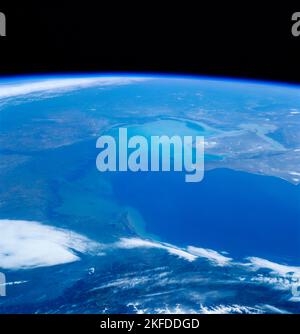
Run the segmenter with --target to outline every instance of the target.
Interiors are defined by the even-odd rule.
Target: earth
[[[299,277],[300,269],[300,87],[286,84],[203,77],[107,75],[64,75],[0,78],[0,262],[1,282],[0,313],[300,313]],[[96,148],[96,139],[105,134],[113,135],[122,126],[131,133],[145,136],[154,135],[205,136],[205,178],[199,183],[185,183],[183,172],[98,172],[95,162],[100,149]]]

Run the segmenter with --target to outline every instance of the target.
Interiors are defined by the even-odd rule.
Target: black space
[[[48,4],[42,1],[18,3],[9,2],[9,6],[1,0],[0,9],[7,16],[7,37],[0,37],[0,75],[30,73],[71,72],[152,72],[197,74],[275,80],[279,81],[300,82],[300,37],[293,37],[291,33],[291,16],[293,12],[300,11],[300,5],[287,7],[270,2],[263,7],[262,1],[255,4],[249,1],[244,1],[237,6],[227,1],[221,6],[215,1],[180,2],[162,6],[149,1],[136,4],[100,1],[75,3],[70,1],[66,4]]]

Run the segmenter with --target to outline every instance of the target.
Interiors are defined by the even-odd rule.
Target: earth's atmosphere
[[[291,85],[209,78],[75,75],[69,76],[2,78],[0,84],[0,270],[5,275],[6,297],[0,297],[0,313],[300,313],[300,294],[297,288],[300,269],[300,87]],[[205,174],[202,183],[186,183],[182,172],[99,172],[96,167],[97,138],[104,134],[114,134],[119,127],[127,127],[130,135],[202,135],[205,139]]]

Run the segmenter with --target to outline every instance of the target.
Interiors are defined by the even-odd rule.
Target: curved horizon
[[[24,74],[0,75],[0,85],[1,81],[12,80],[42,79],[52,78],[50,79],[61,78],[59,79],[68,78],[100,78],[115,77],[138,78],[171,79],[194,80],[206,80],[227,82],[240,83],[249,83],[259,85],[264,85],[283,86],[293,88],[300,88],[300,83],[268,79],[259,79],[255,78],[230,76],[216,75],[212,75],[181,73],[147,72],[136,72],[132,71],[124,72],[99,72],[82,71],[78,72],[64,72],[42,73]]]

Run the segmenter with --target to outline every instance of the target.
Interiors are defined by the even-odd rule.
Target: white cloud
[[[1,284],[0,285],[1,286],[10,286],[24,284],[28,282],[29,281],[24,280],[22,281],[14,281]]]
[[[297,277],[300,277],[300,267],[284,265],[269,261],[269,260],[264,259],[256,257],[249,257],[247,258],[250,262],[250,264],[255,268],[253,269],[258,269],[263,268],[271,270],[273,273],[277,273],[283,276],[284,276],[288,273],[293,273],[297,275]]]
[[[126,249],[139,248],[155,248],[165,250],[169,253],[185,259],[189,261],[193,261],[198,257],[194,255],[184,250],[185,249],[178,248],[172,245],[148,240],[144,240],[139,238],[121,238],[119,241],[114,244],[115,247],[120,248]]]
[[[260,307],[265,310],[268,314],[271,310],[271,313],[287,314],[289,314],[289,312],[271,305],[266,304]]]
[[[198,313],[197,311],[191,308],[178,304],[174,305],[176,306],[170,306],[166,305],[162,307],[155,308],[154,311],[155,314],[194,314]]]
[[[120,248],[126,249],[137,248],[155,248],[159,249],[166,250],[169,254],[174,255],[189,261],[193,261],[200,257],[206,258],[213,264],[219,266],[226,266],[231,264],[232,259],[221,254],[213,250],[209,249],[199,248],[192,246],[188,246],[187,249],[178,247],[167,243],[165,243],[137,238],[122,238],[114,244],[115,247]]]
[[[0,229],[1,233],[0,242],[0,268],[7,269],[23,269],[47,266],[51,266],[59,264],[67,263],[79,260],[79,256],[74,251],[81,253],[94,252],[99,252],[100,248],[100,244],[96,243],[85,237],[74,232],[45,225],[32,221],[21,221],[4,219],[0,221]]]
[[[265,313],[263,309],[259,307],[250,307],[236,304],[232,305],[222,305],[210,306],[200,305],[200,308],[191,308],[191,307],[179,304],[173,305],[164,305],[160,307],[156,307],[153,309],[146,308],[138,302],[132,302],[127,304],[127,307],[133,307],[135,313],[140,314],[150,313],[157,314],[218,314],[260,314]],[[271,310],[274,312],[276,310]]]
[[[240,305],[235,305],[220,305],[208,307],[203,305],[200,305],[200,313],[205,314],[259,314],[264,313],[263,311],[258,308],[256,308]]]
[[[226,257],[223,255],[213,250],[209,249],[200,248],[192,246],[189,246],[187,249],[189,252],[190,253],[198,257],[202,257],[207,259],[208,260],[213,264],[219,266],[225,266],[230,265],[230,263],[232,260],[232,258]]]
[[[152,277],[145,276],[142,276],[138,277],[133,277],[121,278],[105,284],[94,288],[89,291],[94,291],[109,288],[131,289],[139,285],[143,285],[150,281]]]
[[[33,93],[50,92],[58,92],[62,91],[78,89],[86,87],[94,86],[98,86],[100,87],[104,86],[117,85],[129,84],[138,81],[146,80],[145,78],[131,77],[82,77],[78,78],[74,77],[68,78],[54,78],[35,81],[29,80],[22,81],[11,84],[0,84],[0,99],[19,96]]]
[[[291,171],[289,173],[290,175],[299,176],[300,176],[300,173],[299,172]]]

